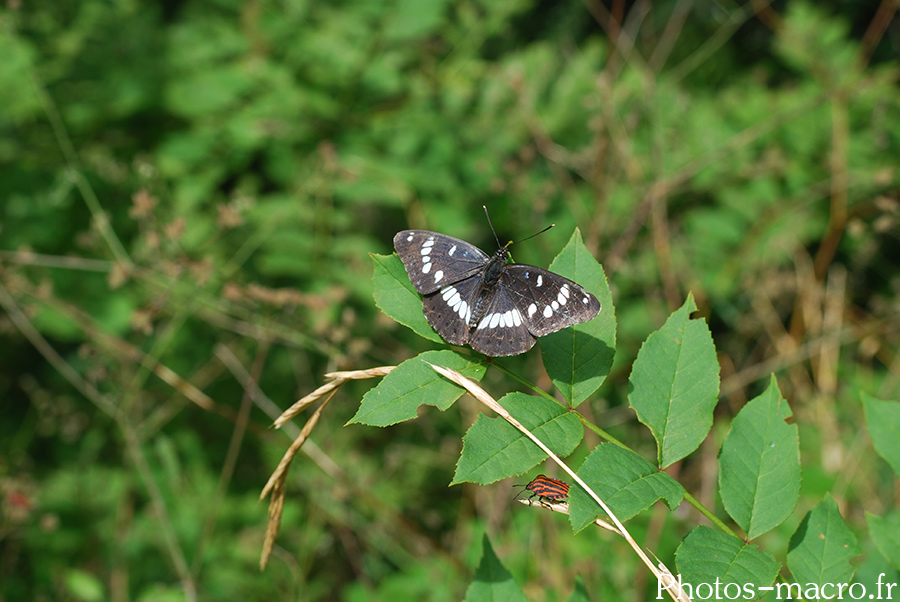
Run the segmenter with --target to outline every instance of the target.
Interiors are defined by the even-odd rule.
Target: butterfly
[[[439,233],[422,230],[404,230],[394,236],[393,243],[415,289],[423,296],[424,314],[429,324],[449,343],[457,345],[467,344],[480,353],[491,357],[517,355],[528,351],[539,337],[593,319],[602,310],[598,299],[572,280],[538,267],[524,264],[508,263],[510,243],[500,248],[492,257],[470,243]]]

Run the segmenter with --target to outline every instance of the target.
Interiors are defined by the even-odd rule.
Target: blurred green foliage
[[[276,554],[264,574],[257,567],[266,514],[256,497],[290,440],[267,427],[280,410],[318,386],[325,371],[397,364],[432,345],[381,315],[372,299],[370,252],[389,253],[392,235],[404,227],[427,227],[494,248],[480,208],[487,204],[501,239],[519,239],[555,221],[557,228],[515,249],[516,260],[546,266],[577,226],[607,273],[618,317],[616,360],[607,382],[582,408],[650,459],[654,442],[622,408],[637,347],[691,292],[711,327],[721,365],[723,425],[775,375],[799,426],[804,472],[800,506],[808,510],[830,491],[853,529],[896,505],[894,477],[868,446],[860,391],[893,401],[900,396],[900,271],[898,21],[887,3],[644,3],[374,0],[370,2],[179,2],[6,0],[0,11],[0,321],[5,343],[0,348],[0,596],[4,600],[182,599],[457,600],[464,596],[488,531],[498,556],[532,600],[566,600],[579,573],[593,599],[646,599],[654,586],[616,541],[571,534],[561,518],[510,505],[509,484],[449,487],[463,434],[477,415],[470,405],[385,429],[347,426],[370,382],[343,388],[295,464]],[[699,518],[660,512],[631,522],[638,538],[664,557]],[[726,430],[715,428],[696,460],[681,464],[679,482],[699,496],[716,477],[703,472],[702,454],[715,455]],[[509,364],[550,388],[535,351]],[[482,383],[498,396],[517,384],[490,370]],[[766,537],[784,546],[800,517]],[[867,546],[866,574],[880,557]]]

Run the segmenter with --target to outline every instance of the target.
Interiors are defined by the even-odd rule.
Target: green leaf
[[[663,327],[650,335],[640,349],[629,379],[630,386],[629,401],[641,422],[650,428],[658,444],[658,464],[664,468],[683,458],[695,450],[706,436],[711,426],[719,388],[719,365],[708,325],[701,319],[690,320],[690,313],[696,310],[694,299],[690,294],[684,304],[669,317]]]
[[[858,47],[849,34],[851,28],[846,21],[831,15],[831,9],[812,3],[792,3],[789,10],[785,11],[783,22],[773,48],[784,62],[792,68],[808,73],[821,79],[828,85],[847,85],[853,79],[860,77],[857,55]]]
[[[673,510],[680,504],[685,492],[682,486],[668,475],[660,471],[652,464],[630,450],[611,444],[601,444],[587,457],[577,472],[578,476],[585,481],[609,507],[612,512],[623,522],[631,518],[661,499]],[[601,508],[587,493],[577,486],[571,486],[569,498],[569,515],[573,531],[578,532],[593,521],[596,517],[604,514]]]
[[[464,389],[442,377],[430,367],[428,363],[452,369],[470,378],[480,381],[485,371],[484,365],[453,351],[444,350],[426,352],[403,362],[392,371],[375,387],[366,393],[356,414],[347,424],[358,423],[374,426],[386,426],[417,417],[417,408],[422,405],[432,405],[444,411],[464,393]]]
[[[883,601],[897,598],[896,584],[900,581],[900,571],[894,569],[882,555],[877,553],[866,553],[853,579],[853,584],[860,584],[854,588],[854,593],[859,590],[860,586],[865,587],[867,592],[871,593],[873,597],[864,596],[860,599],[878,600]],[[832,597],[836,592],[836,588],[831,587],[829,593]],[[850,599],[845,588],[844,593],[844,600]]]
[[[761,587],[770,586],[776,578],[780,565],[771,554],[764,552],[734,536],[701,526],[692,530],[682,542],[676,552],[676,562],[684,589],[691,599],[718,599],[722,600],[751,599],[742,597],[749,591],[754,594]],[[720,594],[707,596],[707,587],[716,587]]]
[[[35,67],[35,60],[37,53],[29,42],[33,40],[30,36],[12,35],[12,30],[5,30],[0,36],[0,56],[5,57],[0,63],[0,101],[4,109],[0,118],[0,124],[13,126],[18,120],[23,120],[40,110],[40,97],[36,94],[33,86],[23,85],[23,81],[27,83]]]
[[[866,517],[871,538],[880,552],[896,569],[900,570],[900,513],[896,512],[892,512],[883,518],[867,512]]]
[[[101,601],[106,599],[103,581],[94,575],[86,571],[78,569],[68,569],[63,575],[66,590],[74,599],[85,602]]]
[[[720,492],[725,509],[751,540],[782,523],[793,511],[798,501],[801,478],[798,427],[785,422],[791,415],[790,407],[781,395],[773,375],[769,387],[759,396],[746,404],[733,421],[720,453],[720,470],[719,474]]]
[[[849,583],[856,569],[849,561],[861,553],[855,537],[844,522],[839,512],[837,505],[831,497],[826,497],[805,516],[791,538],[787,555],[787,562],[796,583],[824,585],[828,584]]]
[[[423,312],[421,298],[412,286],[405,268],[395,253],[388,256],[370,253],[374,265],[373,278],[374,291],[373,295],[377,306],[387,315],[396,321],[408,327],[424,338],[435,342],[444,343],[443,339],[433,330],[426,320]]]
[[[503,418],[491,418],[481,415],[465,435],[463,449],[452,484],[467,482],[485,484],[524,473],[548,457],[539,447]],[[578,418],[558,403],[548,399],[514,392],[498,400],[504,408],[558,455],[566,457],[576,448],[583,436],[583,428]]]
[[[526,597],[507,569],[502,564],[495,554],[488,538],[485,534],[483,540],[483,552],[481,560],[472,581],[467,590],[464,600],[470,602],[500,601],[519,602],[527,602]]]
[[[550,265],[551,270],[576,282],[597,297],[601,304],[601,313],[592,320],[540,338],[541,353],[545,368],[558,390],[571,405],[576,406],[597,390],[608,374],[612,365],[615,350],[616,332],[615,308],[605,274],[602,267],[584,245],[580,232],[577,227],[568,243]]]
[[[254,81],[249,71],[237,64],[226,63],[195,70],[191,73],[172,78],[163,91],[167,108],[175,114],[188,119],[200,117],[234,108],[247,94],[252,88]]]
[[[43,333],[65,341],[78,341],[83,335],[83,331],[70,315],[51,305],[47,305],[39,308],[31,318],[37,329]]]
[[[862,397],[865,411],[866,422],[870,437],[877,453],[888,462],[896,475],[900,476],[900,403],[880,400],[863,393]]]
[[[387,40],[392,42],[403,41],[411,41],[416,38],[424,38],[430,35],[440,35],[439,30],[445,23],[445,18],[448,0],[434,0],[427,2],[422,2],[415,0],[399,0],[393,15],[390,19],[386,19],[383,34]]]

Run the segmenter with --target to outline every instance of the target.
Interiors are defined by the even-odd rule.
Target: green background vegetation
[[[555,221],[557,228],[514,249],[516,260],[546,266],[578,227],[609,278],[618,317],[618,346],[611,377],[581,410],[652,461],[654,440],[625,407],[629,371],[641,343],[692,292],[718,349],[723,384],[713,432],[697,453],[668,471],[722,518],[715,494],[715,460],[731,417],[775,375],[798,423],[804,470],[799,512],[763,541],[782,550],[803,514],[830,492],[850,527],[863,534],[866,511],[881,516],[898,502],[891,468],[874,454],[864,425],[861,392],[895,401],[900,395],[900,187],[900,23],[890,2],[525,2],[521,0],[304,2],[5,1],[0,13],[0,247],[0,594],[3,600],[459,600],[472,577],[487,531],[498,555],[532,600],[565,600],[580,574],[592,599],[643,600],[655,596],[655,583],[618,540],[589,528],[574,538],[564,518],[511,503],[513,482],[450,486],[464,433],[480,409],[465,400],[444,413],[422,408],[419,419],[386,428],[345,426],[371,382],[344,386],[293,466],[278,545],[264,574],[257,567],[267,514],[257,495],[291,440],[268,426],[281,410],[322,383],[324,372],[392,365],[435,346],[381,315],[373,303],[370,252],[389,253],[394,232],[410,226],[437,230],[494,249],[480,206],[487,204],[501,240],[520,239]],[[665,559],[700,516],[658,506],[629,522],[642,543]],[[537,350],[508,363],[549,390]],[[497,397],[518,384],[490,369],[481,384]],[[863,572],[879,568],[878,551],[861,536]],[[579,458],[600,440],[588,433]]]

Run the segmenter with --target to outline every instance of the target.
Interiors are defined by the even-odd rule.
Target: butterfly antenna
[[[482,205],[485,212],[487,220],[497,243],[498,248],[502,247],[501,246],[499,242],[499,240],[493,227],[486,205]]]
[[[507,247],[526,241],[539,235],[545,232],[554,227],[555,227],[555,223],[548,226],[542,230],[525,238],[515,242],[511,241],[505,246]],[[486,205],[482,205],[484,210],[490,227],[497,243],[498,248],[501,247],[500,243],[492,224],[489,215]]]
[[[554,227],[555,227],[555,223],[548,226],[542,230],[523,239],[515,242],[516,243],[510,243],[510,245],[515,244],[517,244],[526,241],[539,235],[545,232]]]

